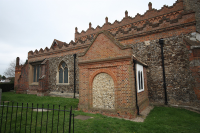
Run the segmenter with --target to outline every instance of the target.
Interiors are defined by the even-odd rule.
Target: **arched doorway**
[[[114,82],[111,76],[106,73],[101,73],[97,74],[94,78],[92,86],[93,103],[93,107],[97,108],[108,109],[114,109],[115,107],[115,97]]]

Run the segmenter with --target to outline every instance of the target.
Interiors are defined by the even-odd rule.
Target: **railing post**
[[[8,112],[9,108],[8,110],[9,104],[9,103],[8,101],[7,108],[6,116],[5,127],[5,131],[3,132],[6,132],[7,120]]]
[[[12,120],[13,110],[13,106],[14,102],[12,102],[12,109],[11,116],[10,127],[10,131],[8,132],[11,132],[11,126]]]
[[[69,119],[69,133],[71,132],[71,120],[72,110],[72,106],[71,106]]]
[[[74,113],[73,115],[73,133],[74,133]]]
[[[35,133],[36,133],[37,126],[37,122],[38,110],[38,105],[37,103],[37,107],[36,120],[35,129]]]
[[[15,129],[15,133],[16,131],[16,127],[17,119],[18,107],[18,101],[17,104],[16,116]]]
[[[52,128],[51,133],[53,133],[53,124],[54,112],[54,106],[53,104],[53,109],[52,122]]]
[[[32,102],[32,106],[31,111],[32,109],[31,114],[31,120],[30,129],[30,133],[31,133],[32,120],[33,110],[33,104]]]
[[[59,120],[60,107],[60,106],[59,104],[58,116],[57,129],[57,133],[58,133]]]
[[[41,120],[41,124],[40,133],[42,132],[42,125],[43,113],[44,104],[42,104],[42,113]]]
[[[2,114],[1,120],[0,131],[1,133],[2,125],[3,125],[2,121],[3,115],[4,105],[4,101],[3,101]]]
[[[48,105],[47,112],[47,116],[46,129],[46,133],[47,133],[47,129],[48,121],[48,117],[49,107],[49,103]]]
[[[0,89],[0,105],[1,105],[1,101],[2,93],[2,89]],[[1,106],[0,107],[1,110]]]
[[[25,133],[26,133],[27,121],[27,116],[28,108],[28,104],[27,102],[26,113],[26,120],[25,129]]]
[[[22,105],[21,113],[20,126],[20,133],[21,131],[21,126],[22,118],[23,106],[23,102]]]
[[[64,113],[63,126],[63,133],[64,133],[64,129],[65,117],[65,110],[66,106],[64,106]]]

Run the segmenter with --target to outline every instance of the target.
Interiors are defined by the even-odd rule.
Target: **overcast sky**
[[[50,47],[54,39],[69,43],[72,40],[74,40],[75,27],[77,27],[79,32],[83,30],[87,30],[89,26],[89,22],[91,22],[94,29],[97,25],[102,26],[105,22],[105,17],[108,17],[108,21],[112,23],[116,20],[121,21],[125,15],[125,11],[127,10],[129,16],[134,17],[137,13],[144,14],[148,8],[148,3],[151,1],[153,8],[157,9],[161,9],[164,5],[172,6],[176,1],[176,0],[0,0],[0,72],[1,76],[8,67],[11,61],[15,60],[17,56],[18,57],[25,62],[27,58],[28,51],[48,47]]]

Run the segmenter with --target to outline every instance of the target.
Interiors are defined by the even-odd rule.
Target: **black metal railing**
[[[41,105],[37,104],[37,107],[34,107],[32,102],[30,108],[28,103],[24,106],[23,102],[19,107],[19,103],[13,103],[15,102],[10,103],[12,104],[11,107],[9,101],[6,105],[3,101],[3,105],[0,105],[1,109],[0,120],[0,133],[13,132],[31,132],[38,132],[44,132],[48,133],[61,132],[65,133],[66,132],[71,132],[71,125],[73,128],[73,133],[74,131],[74,114],[72,114],[72,108],[71,106],[70,110],[66,110],[66,106],[65,106],[61,108],[59,104],[58,110],[57,108],[56,110],[54,104],[52,109],[51,110],[48,103],[47,108],[44,108],[44,104]],[[70,112],[68,116],[67,117],[66,112]],[[68,123],[68,127],[67,125],[66,123]],[[73,119],[73,124],[72,122]]]

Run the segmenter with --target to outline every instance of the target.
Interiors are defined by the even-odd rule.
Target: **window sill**
[[[143,90],[145,89],[141,90],[138,90],[138,93],[145,91]]]
[[[33,82],[29,85],[39,85],[39,83],[37,82]]]
[[[69,85],[69,83],[56,83],[56,85]]]

